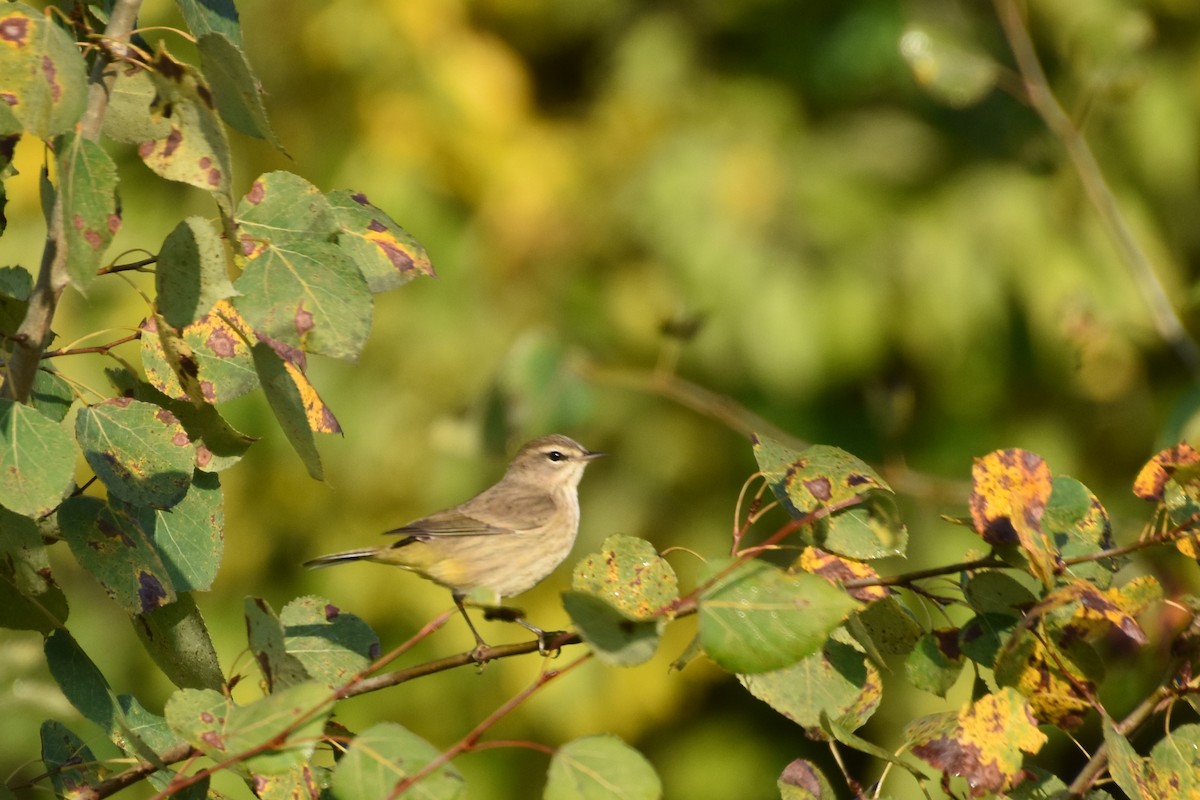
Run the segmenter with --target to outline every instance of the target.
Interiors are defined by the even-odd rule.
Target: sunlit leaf
[[[371,204],[363,194],[346,190],[330,192],[326,195],[338,226],[337,245],[348,255],[364,276],[372,293],[378,293],[402,286],[417,277],[434,275],[433,267],[425,250],[416,239],[381,210]]]
[[[211,311],[195,322],[184,327],[179,334],[190,355],[189,380],[193,381],[205,403],[221,403],[238,398],[257,388],[259,384],[247,338],[252,335],[250,326],[229,302],[223,300],[216,303]],[[184,399],[189,397],[179,380],[176,369],[169,361],[158,333],[158,324],[154,317],[148,317],[141,327],[148,333],[140,339],[142,359],[148,382],[164,394],[175,399]]]
[[[678,580],[669,563],[660,556],[652,544],[642,539],[623,535],[614,535],[604,540],[599,553],[590,554],[578,562],[573,570],[572,587],[577,591],[597,596],[633,620],[652,619],[654,613],[678,599]]]
[[[46,514],[58,504],[73,485],[76,453],[71,435],[64,427],[34,409],[7,399],[0,399],[0,505],[23,515],[34,517]]]
[[[224,245],[211,223],[201,217],[187,217],[179,223],[165,239],[158,255],[155,272],[158,310],[169,324],[177,328],[183,328],[210,314],[217,302],[236,294],[227,273]]]
[[[50,367],[43,365],[36,373],[31,391],[30,401],[34,408],[53,421],[60,422],[65,418],[75,398],[70,385]]]
[[[1134,482],[1133,489],[1135,495],[1142,499],[1156,501],[1162,501],[1164,487],[1174,472],[1182,468],[1191,468],[1200,465],[1200,453],[1185,441],[1156,454],[1139,472]]]
[[[330,783],[331,795],[338,800],[359,800],[363,798],[387,797],[400,780],[414,775],[440,755],[438,749],[397,723],[382,721],[356,736],[350,747],[337,764]],[[453,800],[466,796],[465,784],[461,775],[453,765],[443,764],[419,781],[419,796],[428,800]]]
[[[792,567],[818,575],[836,586],[852,580],[871,580],[880,578],[878,572],[868,564],[858,560],[843,557],[816,547],[804,547]],[[888,597],[888,589],[880,584],[871,586],[848,588],[847,592],[853,597],[865,603]]]
[[[199,36],[197,42],[203,74],[213,90],[220,115],[230,126],[244,134],[265,140],[282,152],[284,147],[272,128],[265,109],[262,90],[238,39],[221,32],[211,32]]]
[[[334,243],[311,240],[296,240],[280,244],[272,242],[250,259],[235,285],[241,295],[234,300],[234,305],[257,333],[312,353],[353,361],[358,358],[370,330],[372,299],[366,282],[350,259]]]
[[[213,33],[222,33],[233,43],[241,45],[242,37],[239,16],[233,0],[176,0],[176,4],[186,23],[188,30],[197,38]]]
[[[858,504],[816,521],[804,534],[808,541],[826,550],[855,559],[864,560],[904,554],[907,542],[907,533],[898,513],[891,488],[863,461],[841,449],[824,445],[813,445],[799,452],[764,436],[755,435],[754,450],[760,469],[775,495],[794,518],[801,519],[818,510],[858,500]]]
[[[912,753],[947,775],[959,775],[965,777],[973,792],[1001,792],[1010,787],[1021,773],[1024,753],[1036,754],[1048,739],[1039,729],[1024,698],[1010,687],[983,697],[957,712],[945,712],[922,717],[909,724],[904,732]]]
[[[184,183],[210,192],[224,213],[232,212],[233,202],[231,192],[231,155],[224,128],[216,111],[211,91],[195,68],[171,57],[160,40],[150,76],[155,88],[154,102],[151,109],[155,119],[154,136],[140,143],[138,154],[148,167],[163,178]]]
[[[379,658],[381,645],[378,637],[368,624],[356,615],[346,612],[324,598],[313,596],[304,596],[291,601],[281,610],[279,619],[283,626],[286,651],[303,665],[305,671],[315,679],[333,688],[341,687]]]
[[[57,512],[58,525],[73,554],[80,564],[100,582],[119,605],[132,614],[142,613],[174,601],[176,596],[166,566],[147,532],[136,519],[119,510],[111,508],[98,498],[87,496],[75,496],[64,502]]]
[[[172,413],[152,404],[121,397],[82,409],[76,417],[76,438],[89,465],[113,495],[135,505],[169,508],[181,500],[191,484],[195,453],[187,434]]]
[[[58,166],[60,181],[58,188],[63,207],[64,234],[67,248],[67,270],[74,285],[86,289],[95,276],[113,236],[120,227],[121,219],[116,197],[117,179],[116,166],[100,144],[73,133],[59,139]]]
[[[702,594],[699,605],[699,635],[706,654],[725,669],[737,673],[767,672],[787,666],[818,651],[831,633],[859,603],[821,578],[807,573],[789,574],[767,563],[755,560],[742,563],[720,578]],[[710,563],[710,574],[718,575],[728,568],[728,562]]]
[[[1081,483],[1069,477],[1061,476],[1053,479],[1052,490],[1042,520],[1042,527],[1052,539],[1064,559],[1091,556],[1113,546],[1111,526],[1107,512],[1096,497]],[[1065,568],[1068,575],[1091,581],[1100,588],[1108,587],[1121,562],[1115,559],[1086,560]]]
[[[971,573],[964,582],[963,597],[977,614],[1005,614],[1011,616],[1021,615],[1036,603],[1037,598],[1031,589],[1018,580],[1015,572],[997,569],[983,569]],[[1030,580],[1029,576],[1025,575],[1026,580]]]
[[[780,670],[752,675],[738,675],[739,679],[750,693],[802,727],[810,737],[822,738],[821,717],[826,716],[851,731],[861,727],[872,716],[882,699],[882,684],[879,672],[862,652],[843,642],[831,640],[818,652]]]
[[[340,432],[340,426],[305,375],[293,364],[280,358],[268,344],[260,342],[253,347],[254,362],[267,399],[286,436],[303,461],[310,476],[317,480],[323,480],[323,471],[313,435],[313,431],[331,433]]]
[[[1064,640],[1062,644],[1044,637],[1037,637],[1026,631],[1017,631],[1003,646],[995,660],[995,678],[998,685],[1014,687],[1028,700],[1030,711],[1039,722],[1071,730],[1081,724],[1104,673],[1103,664],[1094,650],[1085,642]]]
[[[338,229],[333,209],[325,195],[315,186],[300,176],[284,171],[274,171],[259,176],[238,204],[236,214],[239,242],[242,254],[249,259],[259,254],[269,245],[284,246],[299,242],[316,242],[331,243]]]
[[[1180,726],[1168,732],[1154,744],[1148,757],[1145,761],[1149,798],[1177,797],[1184,798],[1200,798],[1200,725],[1193,723]]]
[[[989,545],[1020,545],[1035,575],[1047,585],[1052,584],[1058,556],[1057,549],[1042,528],[1042,518],[1052,490],[1052,481],[1049,467],[1040,456],[1025,450],[1012,449],[995,451],[975,461],[972,471],[973,488],[970,500],[970,508],[976,531]]]
[[[43,139],[71,130],[84,111],[87,95],[86,65],[72,37],[55,22],[53,17],[22,3],[9,3],[0,12],[0,96],[7,112],[0,121],[0,135],[28,131]]]
[[[261,672],[268,692],[272,693],[310,680],[310,676],[301,662],[287,651],[283,624],[268,603],[260,597],[246,597],[244,604],[244,610],[249,648]]]
[[[1108,750],[1109,772],[1116,784],[1131,798],[1149,798],[1154,796],[1149,790],[1145,775],[1144,763],[1126,737],[1117,731],[1112,721],[1105,718],[1103,725],[1105,744]]]
[[[662,795],[661,781],[646,758],[615,736],[599,735],[575,740],[558,749],[551,760],[543,796],[544,800],[658,800]]]
[[[252,751],[254,755],[243,762],[246,769],[253,774],[276,774],[286,772],[307,762],[310,758],[332,709],[328,688],[314,683],[304,683],[244,705],[238,705],[221,693],[213,690],[181,689],[166,702],[165,715],[171,730],[218,762]]]

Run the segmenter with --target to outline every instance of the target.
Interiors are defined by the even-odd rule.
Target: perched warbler
[[[548,435],[529,442],[518,451],[500,481],[464,503],[386,532],[403,537],[390,544],[324,555],[304,563],[311,568],[362,560],[400,566],[450,589],[455,603],[481,647],[487,647],[468,616],[462,601],[478,589],[502,599],[523,593],[544,579],[567,558],[577,536],[580,514],[576,489],[589,462],[605,453],[592,452],[564,435]],[[544,631],[526,622],[518,610],[493,607],[485,610],[485,617],[515,620],[538,636],[540,648],[545,649]]]

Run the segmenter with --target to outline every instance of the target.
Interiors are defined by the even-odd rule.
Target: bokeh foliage
[[[262,594],[277,607],[316,589],[372,623],[385,640],[401,640],[445,604],[444,596],[400,577],[363,571],[361,581],[299,574],[295,563],[465,497],[495,476],[502,450],[525,434],[563,428],[620,457],[584,484],[584,554],[615,532],[712,553],[725,546],[730,509],[753,462],[743,441],[667,399],[649,370],[657,364],[724,393],[802,439],[835,443],[874,463],[899,489],[915,565],[974,546],[935,520],[938,511],[967,515],[966,495],[927,477],[965,477],[972,456],[1015,445],[1035,451],[1103,496],[1124,544],[1145,512],[1124,501],[1130,476],[1157,449],[1192,434],[1192,379],[1161,341],[1133,280],[1099,225],[1055,139],[1010,92],[1011,62],[990,7],[947,3],[746,3],[341,2],[256,3],[241,13],[276,136],[295,162],[259,144],[231,141],[232,197],[250,193],[252,177],[279,169],[304,173],[316,186],[360,188],[429,246],[442,277],[376,299],[374,329],[357,371],[315,362],[314,379],[345,430],[345,442],[322,442],[322,470],[334,488],[309,488],[259,401],[238,400],[227,411],[235,429],[265,437],[226,483],[227,554],[205,606],[224,665],[246,643],[240,615],[246,594]],[[1037,2],[1030,23],[1056,89],[1085,132],[1176,306],[1190,319],[1196,258],[1197,10],[1179,1],[1073,3]],[[773,778],[804,744],[765,707],[757,712],[702,663],[669,677],[660,658],[630,677],[599,669],[518,720],[512,734],[563,740],[604,728],[641,745],[680,797],[773,796]],[[126,221],[107,253],[167,240],[183,213],[213,216],[196,192],[161,193],[160,182],[127,177],[137,154],[114,148]],[[428,719],[428,738],[449,741],[530,678],[528,667],[494,665],[495,682],[446,677],[445,693],[391,701]],[[22,147],[10,181],[5,263],[35,264],[42,239],[35,181],[44,154]],[[71,609],[114,683],[146,682],[165,699],[167,685],[129,649],[101,646],[130,634],[98,600]],[[68,711],[29,663],[31,638],[8,637],[4,671],[25,681],[0,741],[25,742],[30,720]],[[133,292],[92,280],[87,299],[68,296],[56,326],[62,342],[144,312]],[[462,765],[488,775],[497,797],[520,792],[509,761],[491,754]],[[734,791],[696,775],[690,764],[732,751]],[[158,392],[185,399],[189,388],[170,384],[170,342],[146,377]],[[257,364],[287,390],[287,368],[261,349],[241,362],[243,379]],[[530,609],[566,621],[555,600],[566,574],[528,599]],[[103,385],[101,356],[56,362],[81,380]],[[1181,587],[1195,584],[1194,565],[1169,558],[1158,564]],[[316,450],[301,426],[292,432],[312,471]],[[468,687],[474,699],[457,715],[439,711]],[[280,390],[274,401],[300,414],[305,398]],[[169,9],[152,6],[141,21],[178,23]],[[56,558],[54,575],[65,585],[74,575],[70,559]],[[1130,663],[1128,698],[1146,681]],[[33,424],[14,407],[5,428]],[[188,61],[189,44],[169,40],[169,48]],[[698,567],[674,561],[686,584]],[[5,764],[33,757],[22,747]]]

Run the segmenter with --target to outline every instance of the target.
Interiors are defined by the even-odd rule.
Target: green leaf
[[[246,705],[238,705],[220,692],[212,690],[182,689],[171,696],[165,707],[165,716],[171,730],[218,762],[252,751],[258,753],[242,762],[251,774],[280,774],[299,767],[310,759],[332,710],[329,689],[314,683],[304,683],[268,696]]]
[[[904,554],[907,543],[907,532],[900,518],[892,490],[872,468],[860,459],[838,448],[825,445],[813,445],[801,451],[796,451],[774,440],[755,435],[754,453],[761,471],[778,499],[794,518],[801,519],[818,510],[859,499],[860,503],[819,520],[804,534],[807,541],[833,553],[860,560],[867,560]]]
[[[882,685],[879,672],[863,653],[847,644],[832,639],[818,652],[780,670],[752,675],[738,675],[739,679],[750,693],[804,728],[808,737],[823,738],[821,720],[824,715],[851,731],[861,727],[875,711],[882,699]]]
[[[273,693],[279,690],[304,683],[311,679],[303,664],[294,656],[287,652],[283,625],[269,604],[261,598],[247,597],[244,603],[244,609],[249,647],[263,676],[268,692]]]
[[[1200,795],[1200,725],[1192,723],[1183,725],[1169,731],[1152,748],[1146,763],[1147,779],[1150,785],[1149,797],[1169,797],[1194,798]]]
[[[1021,615],[1035,604],[1037,599],[1033,591],[1006,571],[995,569],[986,569],[971,573],[964,585],[964,597],[972,609],[981,614],[999,614],[1011,616]]]
[[[967,622],[960,631],[959,639],[961,652],[968,658],[980,665],[991,668],[1002,645],[1006,643],[1010,635],[1019,623],[1019,619],[1012,615],[992,613],[978,615]]]
[[[78,496],[70,498],[62,504],[57,515],[60,530],[79,563],[99,581],[113,598],[130,614],[142,613],[174,601],[176,597],[167,569],[146,530],[132,517],[94,497]]]
[[[144,647],[165,675],[179,688],[218,689],[224,686],[225,681],[210,634],[190,592],[181,592],[173,602],[132,617],[133,627]]]
[[[319,788],[328,781],[324,776],[330,770],[306,762],[281,773],[255,775],[253,779],[254,793],[257,800],[300,800],[304,798],[328,798],[328,794]]]
[[[251,334],[249,325],[229,302],[220,300],[211,311],[195,322],[184,327],[176,336],[176,346],[186,354],[187,381],[192,382],[201,399],[209,404],[226,402],[242,396],[260,387],[248,340]],[[155,317],[148,317],[141,327],[149,335],[142,335],[140,342],[142,360],[148,383],[165,396],[179,400],[190,400],[167,356]]]
[[[129,727],[122,706],[99,670],[66,629],[57,629],[45,640],[44,649],[48,668],[66,697],[82,715],[106,733],[110,739],[128,751],[141,758],[154,758],[153,750]]]
[[[218,301],[230,297],[236,293],[226,271],[226,260],[223,242],[210,222],[200,217],[192,217],[183,219],[166,238],[159,252],[155,271],[156,301],[158,309],[168,323],[178,328],[183,328],[207,316]]]
[[[359,800],[363,798],[387,797],[398,782],[415,774],[441,754],[435,747],[397,723],[384,721],[359,734],[337,764],[330,783],[331,795],[338,800]],[[462,775],[452,765],[444,764],[420,780],[418,794],[424,800],[452,800],[466,796]]]
[[[45,416],[55,422],[61,422],[66,416],[74,400],[74,395],[69,384],[49,367],[43,366],[36,371],[30,399],[33,407]]]
[[[650,763],[642,755],[614,735],[600,735],[578,739],[560,747],[551,760],[543,800],[656,800],[662,796],[662,784]]]
[[[76,454],[70,434],[62,426],[30,407],[0,398],[0,505],[25,516],[38,517],[50,512],[73,486]]]
[[[334,244],[321,241],[298,240],[282,244],[272,243],[250,259],[235,285],[241,295],[234,300],[235,306],[257,333],[309,352],[350,361],[357,360],[369,333],[372,310],[372,298],[366,282],[350,259]]]
[[[575,565],[572,578],[572,586],[576,591],[600,597],[631,620],[649,620],[656,612],[679,598],[678,580],[669,563],[659,555],[652,544],[636,537],[617,535],[606,538],[599,553],[590,554]]]
[[[1113,546],[1111,525],[1107,512],[1093,493],[1077,480],[1064,476],[1053,478],[1052,490],[1041,520],[1043,529],[1056,545],[1062,558],[1069,559],[1081,556],[1089,556]],[[1115,572],[1125,560],[1106,559],[1081,562],[1066,568],[1067,575],[1090,581],[1102,590],[1110,586]]]
[[[1151,797],[1145,782],[1144,763],[1125,736],[1119,733],[1111,720],[1105,719],[1103,725],[1104,740],[1108,751],[1110,776],[1129,798],[1146,798]]]
[[[60,177],[59,191],[63,206],[64,231],[67,248],[67,270],[73,284],[80,289],[86,289],[94,278],[113,236],[120,227],[121,219],[116,197],[117,175],[115,164],[98,143],[73,133],[62,136],[58,143],[58,173]]]
[[[237,206],[236,219],[242,251],[247,257],[254,257],[268,244],[279,246],[305,241],[332,243],[339,228],[331,204],[318,188],[300,176],[284,171],[275,171],[259,176]]]
[[[160,43],[152,64],[151,79],[156,90],[151,111],[157,121],[153,136],[140,143],[138,154],[149,168],[161,177],[196,187],[211,193],[223,212],[229,214],[233,208],[231,189],[231,155],[224,128],[215,108],[211,91],[200,75],[192,66],[174,59]]]
[[[360,618],[342,610],[324,598],[313,596],[306,596],[291,600],[280,612],[280,621],[284,627],[286,651],[299,661],[313,678],[333,688],[341,687],[379,658],[381,645],[378,637],[368,624]]]
[[[179,502],[187,492],[192,480],[195,452],[186,432],[172,413],[158,406],[128,398],[114,398],[98,405],[81,409],[76,419],[76,437],[87,461],[96,474],[114,496],[135,505],[169,508]]]
[[[31,519],[0,507],[0,626],[15,629],[37,630],[45,634],[65,624],[68,609],[65,597],[51,577],[49,560],[37,524]]]
[[[101,782],[100,766],[93,753],[76,734],[57,721],[50,720],[42,723],[40,730],[42,760],[44,764],[56,797],[85,797],[87,789]],[[0,25],[4,17],[0,14]]]
[[[851,618],[856,628],[853,632],[858,640],[860,631],[870,642],[870,647],[880,654],[887,655],[906,655],[911,651],[924,632],[910,610],[893,594],[872,602]]]
[[[199,35],[197,43],[201,59],[201,68],[214,93],[221,117],[232,127],[244,134],[266,140],[280,151],[285,152],[281,142],[273,130],[267,115],[259,82],[251,67],[239,41],[221,31]]]
[[[660,619],[638,620],[616,608],[606,598],[582,592],[572,591],[563,593],[564,607],[584,640],[592,649],[597,658],[604,663],[614,666],[633,666],[650,660],[655,654],[659,639],[659,633],[664,621]]]
[[[417,240],[381,210],[370,203],[364,194],[342,190],[326,194],[338,227],[337,244],[351,259],[365,278],[372,293],[378,293],[399,287],[420,276],[434,277],[435,273],[427,253]]]
[[[5,99],[6,113],[0,123],[0,134],[12,134],[27,131],[45,140],[71,130],[84,111],[87,95],[86,65],[73,38],[53,21],[52,17],[21,3],[10,3],[0,7],[0,93]]]
[[[932,631],[921,638],[905,662],[905,673],[912,686],[943,697],[958,680],[965,662],[959,643],[959,630],[951,628]]]
[[[238,46],[242,45],[242,35],[238,13],[233,0],[175,0],[190,32],[197,38],[213,33],[221,33]]]
[[[823,579],[807,573],[789,574],[765,562],[755,560],[739,564],[702,593],[699,605],[699,636],[705,652],[721,667],[734,673],[755,673],[772,671],[792,664],[819,651],[830,635],[860,603]],[[728,567],[728,562],[716,562],[710,565],[709,575],[718,575]]]
[[[152,114],[151,107],[157,96],[157,90],[149,70],[128,63],[125,68],[118,71],[116,80],[110,93],[102,130],[104,136],[115,141],[136,146],[163,135],[167,127],[158,114]]]
[[[223,498],[218,476],[198,471],[193,474],[192,485],[185,497],[168,511],[128,506],[122,508],[126,514],[136,519],[149,534],[165,566],[176,591],[209,590],[217,574],[223,551]]]
[[[340,426],[302,372],[294,365],[283,360],[268,344],[260,342],[253,347],[254,362],[267,399],[287,438],[301,458],[310,476],[316,480],[323,480],[323,471],[313,435],[314,430],[325,432],[340,432]]]
[[[789,763],[778,779],[777,786],[780,792],[781,800],[835,800],[837,795],[826,777],[813,762],[803,759],[796,759]]]

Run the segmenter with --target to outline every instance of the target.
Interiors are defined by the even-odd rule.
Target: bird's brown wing
[[[541,493],[514,493],[510,491],[503,494],[486,492],[455,508],[446,510],[385,532],[387,534],[422,537],[477,535],[491,535],[538,528],[546,524],[556,512],[556,505],[551,497]]]

